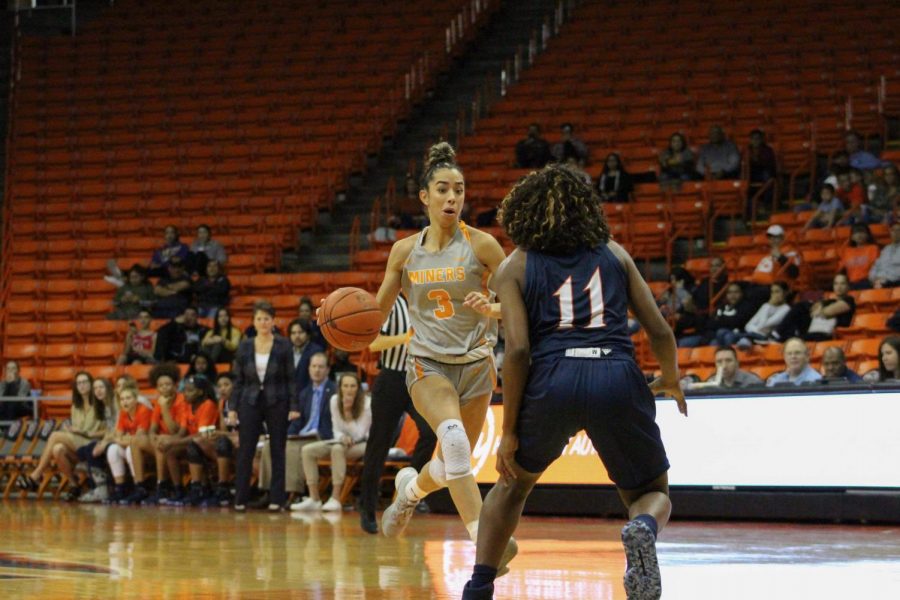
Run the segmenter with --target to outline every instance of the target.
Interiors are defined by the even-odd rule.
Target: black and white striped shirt
[[[409,330],[410,324],[408,305],[407,301],[403,294],[399,294],[394,304],[393,308],[380,333],[387,336],[393,336],[405,334]],[[406,371],[407,349],[407,344],[402,344],[382,351],[380,358],[380,368],[401,371]]]

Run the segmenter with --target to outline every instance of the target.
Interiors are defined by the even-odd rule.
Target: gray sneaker
[[[658,600],[661,596],[661,577],[656,552],[654,535],[647,525],[639,521],[629,521],[622,529],[621,536],[627,558],[627,566],[624,578],[624,585],[628,600]]]
[[[418,472],[412,467],[407,467],[400,470],[395,477],[395,488],[397,492],[394,501],[384,512],[382,516],[382,531],[385,536],[390,537],[399,536],[405,529],[419,501],[407,499],[406,490],[407,485],[418,476]]]
[[[83,503],[100,503],[105,501],[108,499],[109,495],[106,485],[99,485],[82,495],[78,498],[78,502]]]

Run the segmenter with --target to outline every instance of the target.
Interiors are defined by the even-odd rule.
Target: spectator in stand
[[[809,365],[809,351],[804,341],[798,338],[789,338],[783,346],[783,355],[785,363],[785,370],[770,376],[766,382],[766,386],[771,387],[781,384],[788,384],[799,385],[819,382],[822,378],[821,374]]]
[[[708,179],[737,179],[740,175],[740,153],[736,145],[731,140],[727,139],[721,126],[715,125],[709,130],[709,142],[701,147],[696,166],[697,171],[699,175]]]
[[[159,329],[155,356],[158,362],[167,362],[172,361],[183,364],[189,364],[191,357],[200,352],[201,342],[207,332],[207,328],[199,323],[197,309],[190,306],[184,309],[183,313]]]
[[[900,383],[900,337],[891,335],[883,339],[879,347],[879,366],[877,370],[864,374],[865,381],[873,383]]]
[[[135,263],[128,272],[127,281],[117,290],[113,300],[115,310],[107,316],[111,319],[134,319],[142,310],[151,308],[156,298],[153,287],[146,279],[146,269]]]
[[[210,397],[214,396],[213,385],[217,378],[217,369],[214,363],[207,354],[201,351],[192,357],[190,361],[186,377],[191,377],[195,380],[204,379],[209,383],[208,390]],[[182,383],[182,391],[187,382],[186,378]]]
[[[136,389],[139,389],[138,383],[134,376],[125,372],[117,378],[115,384],[115,397],[118,398],[122,390],[127,387],[132,387]],[[138,403],[147,407],[152,411],[153,405],[150,400],[138,392],[137,401]]]
[[[738,348],[745,350],[750,348],[754,341],[764,341],[769,339],[771,334],[784,318],[790,310],[789,298],[790,294],[790,287],[784,281],[777,281],[771,285],[769,300],[760,307],[751,319],[747,323],[736,344]]]
[[[219,308],[229,306],[230,281],[223,271],[221,263],[215,260],[209,260],[206,265],[205,275],[193,283],[193,290],[196,295],[198,308],[202,318],[213,318]]]
[[[712,383],[716,387],[731,389],[765,385],[762,379],[753,373],[740,369],[739,359],[736,350],[731,346],[721,346],[716,350],[715,357],[716,373],[708,379],[706,383]]]
[[[92,454],[96,458],[104,456],[113,476],[114,486],[113,492],[108,498],[102,499],[103,493],[97,494],[102,500],[117,504],[128,496],[127,482],[128,464],[132,458],[129,449],[132,441],[139,432],[145,433],[149,430],[153,410],[138,402],[139,393],[137,388],[133,386],[125,386],[117,394],[119,406],[119,413],[115,429],[94,447]],[[105,490],[104,486],[98,486],[95,490]]]
[[[218,483],[213,493],[212,498],[208,498],[205,504],[211,506],[229,506],[231,499],[230,484],[230,475],[233,471],[236,458],[236,450],[239,444],[239,437],[234,425],[226,424],[228,407],[233,389],[234,376],[230,373],[219,374],[216,383],[216,390],[218,398],[220,418],[220,430],[214,441],[218,478]]]
[[[69,501],[77,500],[82,491],[74,472],[74,468],[78,460],[77,453],[79,449],[104,436],[106,429],[106,406],[95,398],[92,387],[93,379],[90,374],[84,371],[80,371],[76,374],[72,389],[72,402],[70,412],[70,423],[52,434],[48,440],[38,464],[30,473],[21,475],[17,483],[22,490],[38,491],[45,471],[54,459],[58,468],[67,478],[71,485],[64,498]]]
[[[529,125],[527,136],[516,144],[515,152],[516,156],[516,168],[541,168],[551,161],[553,157],[551,153],[549,143],[541,137],[540,127],[536,122]],[[418,199],[418,186],[416,183],[416,198]]]
[[[602,201],[622,203],[632,201],[634,186],[630,174],[625,170],[618,153],[610,153],[605,160],[603,170],[597,181],[596,188]]]
[[[670,286],[660,294],[656,301],[663,315],[669,318],[674,316],[675,322],[674,331],[677,339],[698,334],[704,320],[697,313],[691,292],[694,286],[694,278],[687,270],[681,267],[674,267],[669,276]]]
[[[184,381],[184,397],[186,402],[183,417],[183,426],[188,437],[174,438],[159,443],[158,447],[164,454],[165,463],[171,480],[174,484],[174,491],[171,498],[167,503],[175,506],[184,505],[198,506],[207,496],[202,484],[205,456],[198,446],[192,443],[192,438],[201,434],[210,437],[219,423],[219,412],[217,403],[213,398],[214,393],[211,380],[202,377],[188,375]],[[185,457],[188,461],[191,474],[191,483],[189,493],[183,488],[181,462]]]
[[[900,209],[900,173],[895,165],[890,165],[884,169],[883,180],[883,185],[884,203],[887,207],[885,213],[884,222],[888,223],[892,213]]]
[[[337,378],[344,373],[358,373],[358,366],[351,361],[349,353],[346,351],[341,349],[335,348],[332,354],[332,359],[330,367],[330,377],[333,381],[337,381]]]
[[[315,309],[311,299],[306,296],[300,297],[298,308],[298,318],[301,322],[309,325],[309,330],[310,340],[315,343],[324,348],[329,347],[315,319]]]
[[[747,323],[753,314],[753,305],[744,297],[743,290],[739,283],[730,283],[727,288],[724,301],[716,310],[713,316],[707,323],[704,334],[684,337],[678,343],[679,347],[692,347],[714,342],[719,346],[731,346],[741,335]]]
[[[195,239],[192,243],[190,249],[193,256],[194,265],[192,271],[198,273],[202,273],[206,272],[206,266],[211,261],[215,261],[219,263],[220,267],[224,267],[227,261],[227,255],[223,245],[212,238],[211,229],[209,225],[205,224],[198,226]]]
[[[207,331],[202,339],[201,346],[203,352],[207,354],[213,363],[232,363],[235,353],[243,337],[241,331],[232,324],[229,309],[223,307],[216,310],[213,328]]]
[[[769,254],[760,260],[751,277],[752,282],[759,286],[765,286],[762,293],[767,294],[771,285],[774,281],[783,277],[792,280],[799,276],[799,267],[800,257],[799,253],[792,249],[785,248],[785,232],[782,226],[776,224],[768,227],[766,234],[770,249]]]
[[[755,183],[762,184],[775,177],[777,169],[776,155],[772,147],[767,144],[765,133],[759,129],[755,129],[750,132],[748,150],[749,172],[749,179],[751,183]]]
[[[347,462],[363,458],[372,421],[371,401],[369,395],[363,390],[360,379],[353,373],[343,373],[340,377],[337,394],[332,395],[329,402],[333,425],[333,439],[319,441],[308,444],[302,448],[303,469],[309,497],[297,504],[291,506],[291,510],[306,511],[339,511],[343,509],[339,499],[346,474]],[[319,494],[319,475],[318,460],[330,456],[331,461],[332,483],[332,494],[328,501],[323,504]]]
[[[851,383],[862,383],[863,379],[846,365],[846,358],[842,349],[835,346],[827,347],[823,354],[822,365],[822,369],[823,381],[830,382],[841,380]]]
[[[153,367],[149,375],[150,382],[155,388],[158,395],[153,404],[150,427],[146,433],[140,431],[133,437],[126,455],[135,485],[133,493],[119,503],[126,504],[142,504],[155,505],[170,497],[172,492],[172,483],[166,479],[166,466],[164,456],[160,449],[160,445],[185,436],[184,417],[186,406],[183,396],[177,392],[180,373],[178,366],[172,363],[163,363]],[[151,457],[155,458],[156,474],[155,480],[149,475],[145,475],[145,460]]]
[[[864,186],[867,191],[867,211],[865,215],[866,221],[869,224],[886,222],[893,209],[895,198],[889,198],[887,184],[884,177],[879,176],[877,172],[872,171],[868,171],[863,174],[864,180]],[[884,171],[886,177],[889,169],[894,167],[890,167]]]
[[[803,228],[804,231],[812,228],[831,228],[836,224],[843,212],[844,208],[843,202],[836,196],[834,186],[827,183],[820,188],[820,200],[815,213],[807,222]]]
[[[170,259],[167,266],[167,274],[161,277],[154,288],[156,300],[153,310],[154,317],[161,318],[173,318],[183,313],[185,309],[191,304],[193,284],[188,274],[182,259],[176,256]]]
[[[849,131],[845,137],[845,149],[849,157],[849,164],[852,168],[860,170],[871,170],[881,168],[890,164],[879,159],[875,156],[862,148],[862,138],[856,131]]]
[[[850,288],[855,290],[868,289],[872,288],[872,283],[868,278],[869,273],[879,256],[879,248],[875,243],[869,227],[864,224],[857,224],[852,227],[849,244],[841,253],[841,259],[838,266],[839,271],[847,276],[850,283]]]
[[[711,299],[717,296],[722,289],[727,285],[729,277],[724,259],[720,257],[716,256],[711,258],[709,274],[701,280],[693,290],[692,295],[696,309],[702,313],[707,312],[709,308]]]
[[[900,221],[893,223],[890,228],[891,243],[886,245],[881,251],[878,257],[869,272],[868,277],[875,288],[883,288],[900,286]]]
[[[850,293],[849,282],[846,275],[839,274],[834,277],[833,284],[833,296],[813,303],[806,301],[795,303],[781,322],[772,333],[772,337],[776,340],[783,340],[795,337],[813,341],[827,340],[832,338],[835,327],[846,327],[850,325],[855,311],[855,300]]]
[[[325,353],[325,348],[310,340],[310,321],[304,322],[299,319],[295,319],[289,325],[289,338],[292,344],[294,365],[295,365],[294,376],[297,389],[304,390],[310,381],[309,366],[311,357],[318,353]]]
[[[696,180],[698,176],[695,166],[695,158],[687,143],[683,134],[675,133],[670,136],[669,144],[666,150],[659,154],[660,172],[660,185],[668,189],[679,189],[683,181]]]
[[[165,228],[163,245],[153,253],[148,270],[148,275],[152,276],[165,277],[168,273],[167,268],[172,259],[177,257],[183,265],[190,257],[190,251],[189,247],[180,241],[177,228],[171,224]]]
[[[566,157],[570,156],[574,156],[579,166],[583,168],[587,162],[589,157],[589,152],[585,143],[574,136],[574,126],[570,123],[564,123],[561,127],[561,141],[553,145],[551,152],[555,160],[559,162],[565,162]]]
[[[843,150],[839,150],[832,155],[828,169],[828,174],[822,182],[832,185],[837,190],[840,186],[840,176],[849,174],[850,166],[850,158],[848,153]]]
[[[123,353],[117,360],[117,365],[144,364],[156,364],[155,356],[157,341],[157,333],[151,329],[152,318],[149,309],[142,309],[137,316],[137,321],[129,323],[129,330],[126,336]]]
[[[0,398],[28,398],[31,393],[31,386],[28,380],[20,377],[20,368],[17,362],[12,360],[5,363],[4,378],[0,385]],[[22,402],[0,402],[0,420],[13,420],[31,416],[33,412],[30,402],[24,401]]]
[[[841,188],[843,195],[838,194],[848,208],[839,221],[838,225],[861,223],[867,222],[867,216],[869,209],[867,202],[867,194],[864,184],[864,179],[863,172],[855,168],[850,170],[848,175],[838,177],[841,184]],[[845,178],[849,178],[849,184]]]

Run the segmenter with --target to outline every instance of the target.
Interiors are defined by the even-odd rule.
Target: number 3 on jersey
[[[589,329],[606,327],[603,319],[604,311],[603,290],[599,267],[598,267],[583,290],[589,294],[590,306],[591,311],[589,324],[584,327]],[[553,295],[559,298],[560,316],[558,329],[565,329],[574,327],[575,319],[573,285],[571,274]]]
[[[451,298],[448,292],[443,289],[435,289],[428,292],[427,299],[438,302],[438,307],[433,312],[436,319],[447,319],[453,317],[455,313]]]

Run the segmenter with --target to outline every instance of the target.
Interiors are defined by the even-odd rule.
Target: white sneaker
[[[330,499],[321,506],[321,511],[332,512],[340,512],[343,508],[339,500],[332,496]]]
[[[79,503],[99,503],[108,499],[109,495],[106,485],[99,485],[78,498]]]
[[[407,467],[400,470],[395,477],[395,488],[397,492],[394,501],[384,512],[382,516],[382,531],[385,536],[392,537],[400,535],[406,527],[419,501],[407,498],[406,487],[418,476],[418,472],[412,467]]]
[[[290,506],[291,511],[320,511],[322,508],[322,502],[315,500],[309,497],[305,497],[301,502],[295,503]]]

